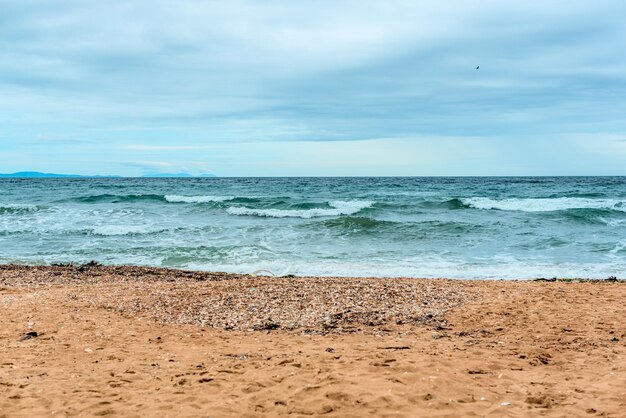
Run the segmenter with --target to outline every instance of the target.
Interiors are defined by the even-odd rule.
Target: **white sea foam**
[[[109,236],[132,235],[147,234],[159,232],[163,231],[163,229],[147,225],[102,225],[92,229],[92,233],[96,235]]]
[[[531,279],[543,277],[575,278],[579,277],[600,279],[615,275],[622,277],[623,263],[619,261],[600,263],[542,263],[527,261],[505,262],[494,259],[479,265],[441,259],[426,259],[420,260],[384,260],[360,261],[342,260],[338,261],[328,260],[321,262],[317,260],[248,260],[233,262],[214,263],[192,262],[177,267],[194,270],[219,271],[234,273],[251,273],[259,269],[270,270],[278,276],[293,274],[300,276],[378,277],[445,278],[468,279]]]
[[[232,200],[236,198],[233,196],[212,196],[208,195],[194,196],[170,195],[166,195],[165,198],[167,202],[174,203],[201,203],[218,202],[222,202]]]
[[[292,217],[302,218],[327,217],[345,215],[351,215],[371,206],[375,203],[371,201],[360,201],[354,200],[352,201],[332,201],[328,203],[331,208],[293,209],[258,209],[243,207],[228,207],[227,212],[233,215],[271,217],[279,218]]]
[[[626,212],[626,201],[613,199],[600,199],[578,198],[565,197],[557,198],[531,198],[523,199],[519,198],[498,200],[482,197],[474,197],[472,198],[460,199],[464,204],[477,209],[489,210],[493,209],[507,211],[540,212],[546,212],[573,209],[607,209]]]

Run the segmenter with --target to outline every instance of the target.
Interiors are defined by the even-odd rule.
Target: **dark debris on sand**
[[[298,330],[315,333],[352,332],[364,329],[384,329],[387,324],[426,324],[434,326],[445,326],[444,313],[477,298],[477,290],[466,282],[441,279],[303,277],[286,277],[272,278],[233,274],[190,271],[128,266],[105,266],[90,264],[79,266],[71,265],[36,267],[9,265],[0,266],[0,285],[11,286],[60,287],[68,289],[68,298],[82,301],[92,306],[107,308],[131,317],[143,317],[165,323],[190,324],[236,330]]]

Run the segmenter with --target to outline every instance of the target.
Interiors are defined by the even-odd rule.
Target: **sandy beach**
[[[626,406],[626,285],[619,281],[479,281],[361,278],[258,277],[134,267],[103,267],[95,265],[43,267],[0,266],[0,417],[43,416],[160,416],[180,417],[264,416],[417,417],[495,416],[514,417],[540,416],[625,417]]]

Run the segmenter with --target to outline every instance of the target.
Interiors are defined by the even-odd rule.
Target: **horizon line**
[[[228,178],[564,178],[587,177],[605,178],[608,177],[626,177],[626,174],[566,174],[544,175],[474,175],[470,174],[466,175],[281,175],[247,175],[243,176],[231,175],[225,175],[223,176],[214,174],[208,175],[162,175],[158,173],[134,176],[110,174],[96,174],[90,175],[74,174],[52,173],[43,173],[35,172],[42,176],[20,176],[21,171],[15,173],[0,173],[0,179],[92,179],[96,178],[107,179],[129,179],[133,178],[154,179],[205,179]],[[34,172],[23,172],[26,173],[36,173]]]

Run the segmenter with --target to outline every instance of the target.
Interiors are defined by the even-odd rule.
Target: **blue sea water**
[[[264,268],[277,274],[481,278],[588,277],[626,276],[626,177],[482,178],[214,178],[30,179],[0,179],[0,263],[44,264],[95,260],[107,264],[129,264],[248,273]]]

